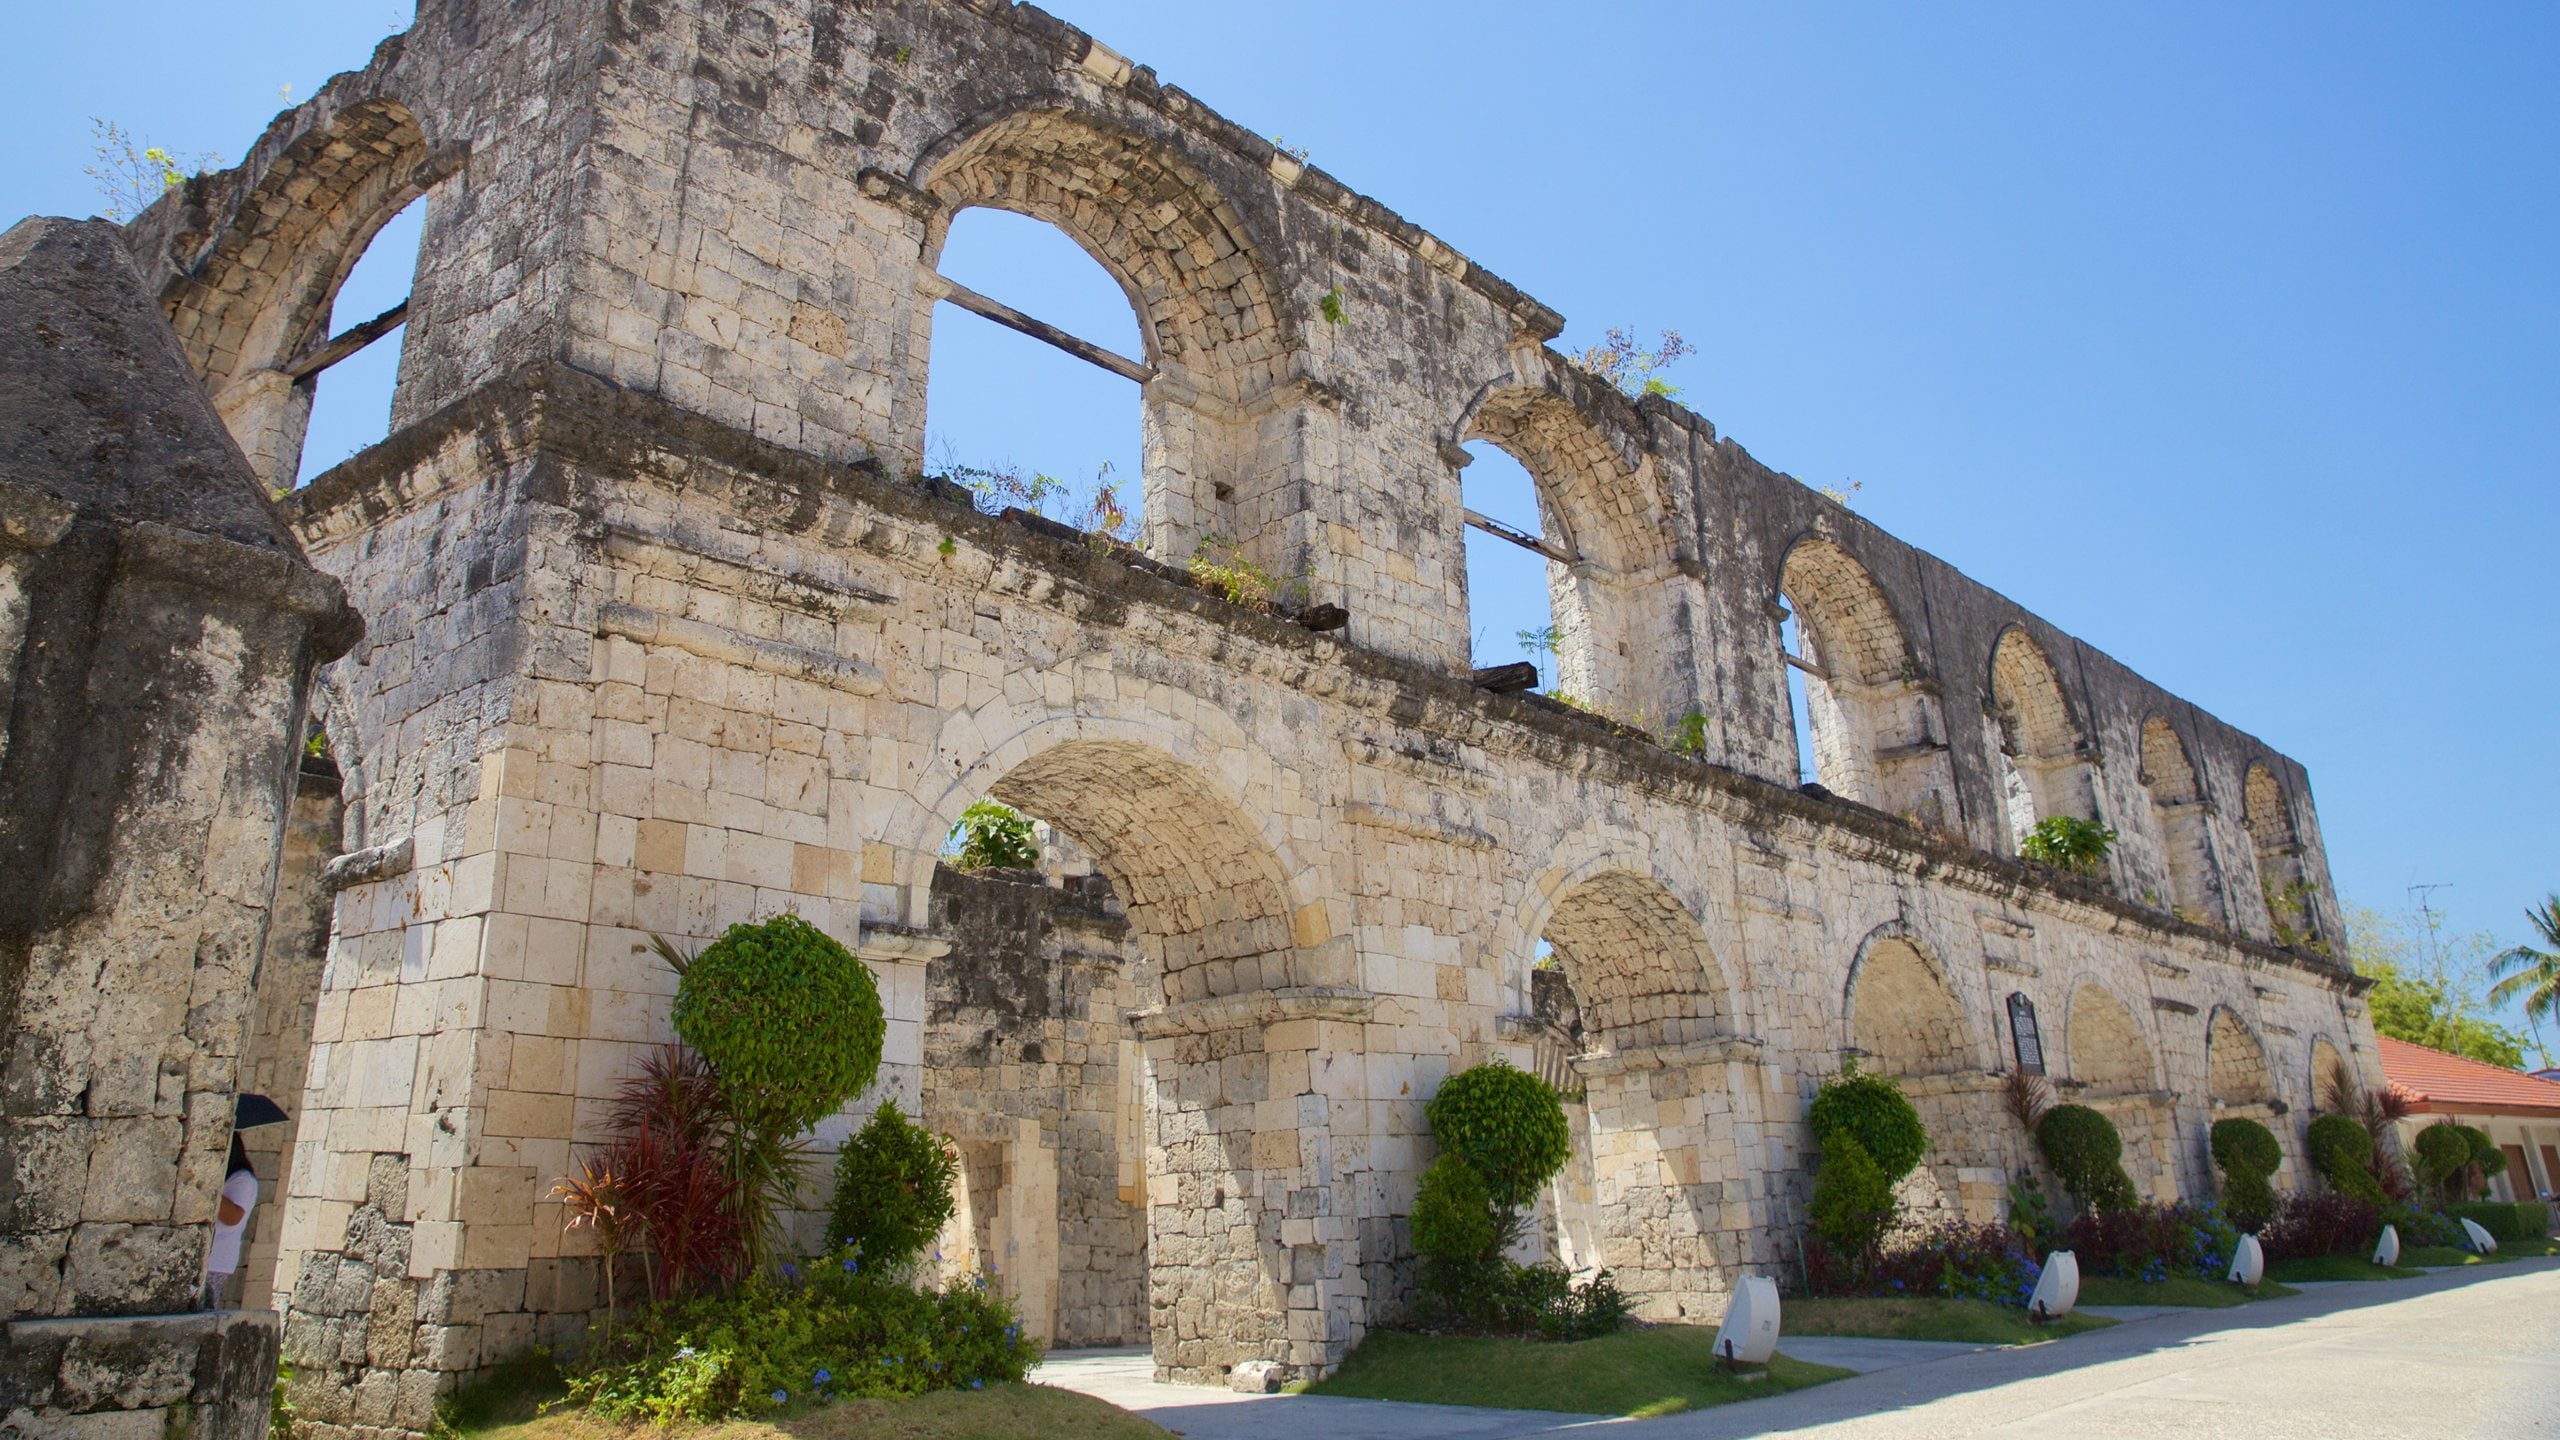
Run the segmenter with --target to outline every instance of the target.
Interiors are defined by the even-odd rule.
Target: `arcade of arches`
[[[1542,1067],[1576,1093],[1581,1150],[1543,1218],[1561,1253],[1612,1270],[1648,1316],[1711,1320],[1738,1276],[1792,1255],[1814,1164],[1803,1107],[1848,1055],[1902,1079],[1938,1139],[1909,1196],[1920,1213],[1989,1216],[2025,1152],[1998,1094],[2034,1016],[2056,1086],[2118,1114],[2153,1194],[2212,1192],[2200,1139],[2215,1113],[2310,1114],[2312,1036],[2362,1066],[2373,1042],[2352,976],[2289,940],[2335,924],[2308,778],[2299,766],[1761,464],[1677,402],[1625,396],[1548,346],[1563,319],[1435,239],[1030,6],[761,4],[708,24],[696,0],[623,8],[632,43],[558,47],[524,6],[426,6],[418,30],[280,121],[243,167],[175,194],[128,233],[197,372],[261,473],[281,473],[299,423],[286,375],[355,250],[400,204],[432,192],[393,436],[281,503],[297,540],[364,616],[365,640],[320,678],[343,810],[285,853],[327,929],[266,970],[248,1072],[291,1090],[269,1279],[320,1440],[429,1424],[436,1392],[533,1344],[572,1344],[601,1302],[599,1257],[550,1200],[621,1074],[667,1035],[671,978],[648,947],[789,909],[848,941],[880,973],[891,1022],[881,1090],[817,1132],[820,1155],[882,1098],[915,1108],[962,1145],[968,1198],[950,1249],[999,1261],[1036,1324],[1061,1340],[1148,1342],[1163,1376],[1201,1383],[1320,1375],[1403,1303],[1427,1098],[1451,1071],[1495,1059]],[[1145,532],[1135,551],[974,506],[919,475],[949,217],[970,205],[1017,211],[1065,231],[1122,286],[1140,323]],[[1461,458],[1480,439],[1515,455],[1536,481],[1565,685],[1602,715],[1478,685],[1467,651]],[[2063,813],[2168,835],[2161,900],[2058,881],[2012,859],[2024,828]],[[939,864],[952,821],[990,795],[1051,827],[1041,874],[960,876]],[[1302,596],[1232,604],[1183,568],[1213,533]],[[1783,670],[1804,674],[1822,786],[1798,787]],[[1778,597],[1801,623],[1797,666],[1772,639]]]

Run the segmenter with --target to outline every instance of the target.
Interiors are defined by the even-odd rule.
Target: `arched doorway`
[[[1896,1077],[1928,1129],[1930,1145],[1921,1167],[1903,1182],[1901,1197],[1911,1218],[1995,1219],[2008,1176],[1998,1105],[1999,1080],[1983,1068],[1979,1038],[1942,967],[1898,925],[1872,932],[1852,965],[1845,995],[1847,1047],[1865,1069]]]
[[[2069,1076],[2063,1087],[2067,1099],[2099,1110],[2113,1120],[2124,1143],[2124,1168],[2142,1194],[2165,1201],[2177,1198],[2177,1178],[2165,1138],[2175,1132],[2168,1098],[2159,1088],[2154,1051],[2131,1010],[2111,992],[2094,981],[2083,981],[2073,992],[2067,1021]]]

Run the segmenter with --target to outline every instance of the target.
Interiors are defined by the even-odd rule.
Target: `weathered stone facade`
[[[199,1309],[257,964],[267,935],[305,696],[314,668],[346,651],[360,630],[336,583],[307,565],[189,370],[114,226],[31,219],[0,235],[0,717],[0,1158],[0,1435],[254,1439],[265,1434],[278,1337],[273,1314]]]
[[[240,169],[197,182],[131,227],[188,352],[264,473],[289,476],[306,393],[275,378],[319,337],[334,279],[382,217],[419,192],[430,204],[392,437],[290,498],[302,542],[369,617],[367,643],[326,675],[321,706],[350,804],[276,1268],[295,1358],[350,1402],[325,1424],[416,1427],[436,1386],[539,1339],[569,1340],[596,1299],[594,1267],[545,1195],[639,1050],[665,1040],[672,978],[645,947],[789,908],[854,944],[880,970],[893,1021],[881,1089],[954,1131],[973,1155],[969,1245],[1047,1257],[1009,1282],[1068,1337],[1120,1335],[1131,1246],[1146,1257],[1145,1326],[1167,1377],[1210,1381],[1251,1360],[1318,1373],[1396,1307],[1427,1095],[1451,1069],[1554,1044],[1531,1001],[1542,939],[1572,990],[1584,1135],[1558,1228],[1663,1318],[1712,1318],[1739,1272],[1787,1263],[1807,1186],[1806,1099],[1851,1051],[1905,1077],[1936,1137],[1915,1202],[1987,1216],[2024,1151],[1997,1093],[2016,1052],[2008,997],[2031,1003],[2054,1077],[2117,1115],[2154,1194],[2210,1192],[2203,1130],[2220,1109],[2307,1115],[2316,1042],[2371,1062],[2354,981],[2313,946],[2338,925],[2302,768],[1748,455],[1676,403],[1627,399],[1546,347],[1561,319],[1455,251],[1044,13],[991,0],[552,0],[503,8],[449,0],[272,128]],[[1035,519],[988,517],[919,472],[940,242],[957,209],[1015,209],[1062,227],[1124,283],[1146,339],[1144,554],[1122,554]],[[1517,454],[1540,483],[1566,688],[1612,718],[1471,685],[1458,473],[1475,438]],[[1025,899],[937,868],[960,810],[990,794],[1047,820],[1092,858],[1109,889]],[[1350,619],[1326,634],[1207,594],[1178,568],[1212,532]],[[2014,860],[2020,831],[2052,814],[2101,819],[2124,836],[2097,882]],[[1799,789],[1781,621],[1797,624],[1822,783]]]

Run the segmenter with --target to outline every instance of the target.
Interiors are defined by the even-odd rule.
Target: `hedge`
[[[2549,1230],[2549,1209],[2540,1201],[2514,1203],[2494,1202],[2459,1203],[2447,1206],[2445,1212],[2458,1219],[2467,1218],[2476,1222],[2500,1243],[2507,1243],[2546,1236]]]

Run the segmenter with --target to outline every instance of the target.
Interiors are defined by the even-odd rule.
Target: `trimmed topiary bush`
[[[805,1130],[869,1087],[877,1072],[885,1034],[885,1016],[872,971],[841,944],[796,915],[782,914],[758,924],[736,924],[684,966],[671,1016],[678,1035],[709,1062],[741,1123],[761,1133],[786,1135]]]
[[[2414,1178],[2427,1192],[2440,1194],[2451,1179],[2472,1162],[2472,1147],[2463,1127],[2448,1120],[2427,1126],[2418,1132],[2410,1146],[2410,1161]]]
[[[1541,1078],[1497,1060],[1448,1077],[1426,1106],[1426,1117],[1441,1151],[1462,1157],[1481,1178],[1491,1203],[1502,1210],[1516,1210],[1533,1202],[1539,1187],[1561,1170],[1570,1152],[1570,1130],[1557,1092]]]
[[[1837,1134],[1823,1147],[1822,1162],[1807,1211],[1810,1225],[1831,1251],[1845,1257],[1860,1257],[1875,1249],[1894,1219],[1897,1206],[1892,1181],[1853,1135]]]
[[[2370,1135],[2360,1123],[2346,1116],[2333,1114],[2314,1119],[2306,1133],[2306,1151],[2315,1170],[2339,1193],[2378,1207],[2388,1200],[2373,1170],[2373,1149]]]
[[[2059,1105],[2046,1112],[2037,1129],[2038,1146],[2068,1193],[2085,1208],[2104,1211],[2126,1208],[2138,1203],[2134,1187],[2120,1165],[2121,1139],[2111,1121],[2100,1112],[2083,1105]]]
[[[2489,1181],[2505,1172],[2508,1167],[2508,1158],[2502,1148],[2483,1130],[2477,1127],[2462,1125],[2457,1127],[2471,1146],[2469,1165],[2476,1173],[2482,1200],[2487,1198]]]
[[[1860,1072],[1852,1061],[1837,1077],[1823,1083],[1808,1113],[1808,1123],[1827,1161],[1842,1138],[1853,1139],[1891,1186],[1912,1172],[1926,1152],[1929,1137],[1917,1112],[1890,1076]]]
[[[2279,1142],[2269,1129],[2253,1119],[2234,1117],[2215,1122],[2211,1130],[2211,1154],[2226,1175],[2224,1211],[2242,1230],[2257,1231],[2275,1215],[2277,1200],[2269,1180],[2282,1165],[2283,1157]]]
[[[947,1141],[908,1120],[893,1103],[884,1101],[861,1131],[846,1143],[837,1160],[831,1236],[863,1264],[892,1269],[904,1268],[922,1254],[954,1212],[958,1163]]]
[[[1412,1238],[1416,1252],[1426,1264],[1461,1265],[1482,1263],[1492,1258],[1501,1241],[1500,1225],[1484,1183],[1476,1170],[1455,1153],[1445,1153],[1422,1175],[1411,1220]]]

